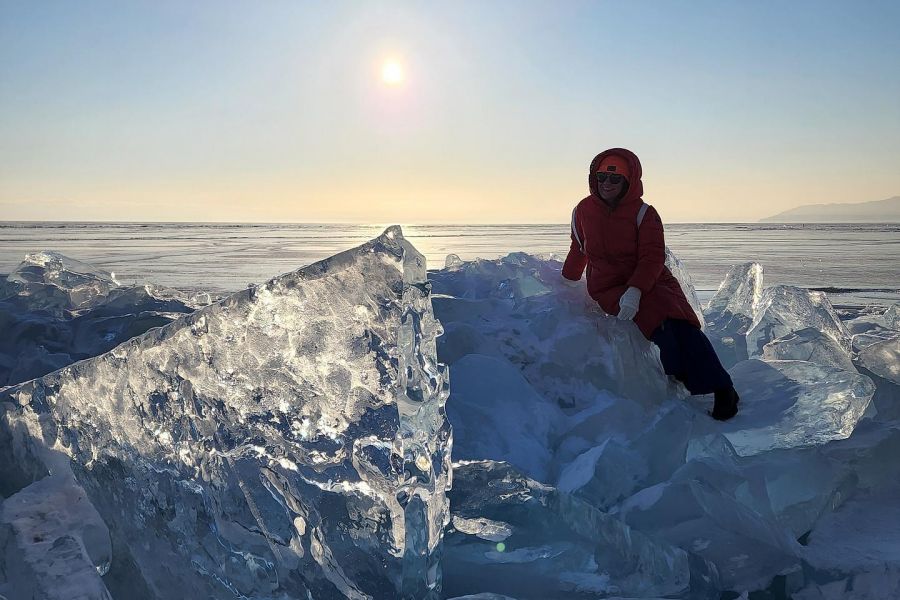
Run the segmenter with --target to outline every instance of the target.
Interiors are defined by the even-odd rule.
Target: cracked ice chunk
[[[453,363],[468,354],[492,355],[518,366],[532,388],[545,399],[567,407],[593,405],[600,390],[608,390],[619,395],[639,400],[646,405],[656,406],[661,396],[673,392],[663,371],[655,347],[642,336],[633,323],[626,323],[604,315],[597,304],[581,289],[571,289],[561,282],[560,263],[520,255],[516,259],[525,263],[525,267],[508,257],[495,262],[483,261],[468,262],[458,269],[445,269],[432,274],[435,294],[434,308],[449,335],[441,342],[441,356]],[[501,281],[515,278],[524,271],[549,289],[549,293],[537,294],[511,302],[492,295]],[[482,394],[482,405],[489,406],[492,397]]]
[[[595,445],[565,464],[559,477],[557,487],[564,492],[574,493],[600,509],[607,510],[639,489],[666,480],[683,464],[691,436],[695,429],[696,412],[680,401],[669,407],[661,408],[648,428],[629,439],[621,439],[624,428],[602,439],[594,440]],[[566,443],[571,443],[574,436],[570,436]]]
[[[885,326],[891,329],[900,330],[900,304],[893,304],[885,310],[882,316],[882,319]]]
[[[504,521],[511,533],[499,543],[461,530],[448,532],[445,547],[444,574],[445,591],[450,596],[476,593],[487,590],[525,600],[531,599],[624,596],[630,597],[669,596],[700,598],[716,598],[717,574],[709,563],[685,551],[657,541],[579,499],[527,478],[505,463],[479,461],[454,464],[454,482],[450,500],[454,518]]]
[[[715,294],[710,300],[704,313],[707,320],[706,332],[714,346],[720,359],[726,367],[748,358],[746,334],[754,319],[763,290],[763,268],[759,263],[749,262],[731,267]]]
[[[456,254],[451,254],[446,255],[444,269],[455,269],[460,267],[464,264],[460,257]]]
[[[759,263],[748,262],[732,266],[714,295],[707,304],[706,314],[710,321],[733,317],[743,317],[752,321],[763,292],[763,268]]]
[[[900,597],[900,508],[896,500],[900,492],[894,479],[882,479],[878,489],[856,494],[843,505],[819,520],[810,535],[804,558],[815,571],[814,581],[801,593],[791,596],[800,600],[869,600]],[[880,459],[891,461],[894,455]]]
[[[11,597],[44,600],[67,600],[75,597],[86,600],[112,600],[101,578],[110,569],[111,549],[109,533],[103,521],[88,499],[84,490],[75,482],[70,473],[63,472],[35,482],[3,501],[0,507],[0,527],[8,528],[9,534],[4,542],[0,541],[6,561],[5,570],[8,576],[7,589]]]
[[[641,490],[623,503],[620,518],[634,529],[679,547],[688,549],[715,564],[725,589],[753,589],[766,586],[772,574],[799,563],[798,553],[799,545],[774,523],[741,503],[724,491],[716,488],[715,484],[721,484],[714,479],[688,477],[675,479]],[[720,472],[719,479],[727,478]]]
[[[722,425],[724,433],[739,454],[745,456],[757,454],[773,449],[820,445],[830,441],[849,437],[871,400],[875,390],[874,384],[868,377],[831,366],[796,360],[762,362],[754,358],[737,364],[729,371],[741,395],[741,409],[736,417]]]
[[[509,537],[512,533],[512,528],[507,524],[502,522],[484,518],[467,519],[459,516],[453,516],[452,521],[453,527],[459,532],[470,535],[474,535],[478,537],[489,541],[500,542]]]
[[[80,286],[105,284],[107,290],[119,286],[113,274],[103,270],[53,251],[44,251],[25,255],[25,260],[7,277],[8,281],[26,283],[38,283],[51,284],[63,289],[71,290]]]
[[[448,385],[443,367],[436,362],[435,338],[441,330],[432,313],[424,259],[394,227],[366,244],[242,292],[130,340],[107,353],[4,391],[4,427],[28,432],[15,454],[38,464],[42,446],[51,444],[69,457],[78,480],[109,527],[117,553],[105,582],[116,598],[139,590],[142,598],[324,597],[373,598],[435,598],[439,584],[440,542],[448,514],[445,490],[449,483],[450,428],[443,414]]]
[[[747,333],[747,349],[751,357],[760,356],[766,344],[789,333],[812,327],[828,335],[848,354],[851,350],[850,335],[825,294],[796,287],[779,285],[765,290],[759,303],[753,323]]]
[[[56,311],[73,310],[90,306],[101,301],[114,289],[120,285],[110,273],[52,251],[45,251],[26,255],[25,260],[7,277],[7,281],[20,290],[18,294],[30,296],[32,307]]]
[[[859,352],[868,345],[886,340],[900,337],[900,332],[896,327],[892,328],[893,322],[890,312],[896,305],[886,310],[877,311],[868,307],[856,311],[852,318],[843,322],[852,336],[852,344],[855,351]]]
[[[683,292],[686,298],[696,314],[702,326],[705,327],[705,318],[703,313],[702,306],[697,295],[693,280],[688,270],[679,258],[666,246],[665,265],[678,281]]]
[[[479,259],[463,262],[455,255],[449,255],[444,270],[433,273],[432,280],[441,293],[452,295],[459,298],[481,299],[494,298],[518,302],[531,296],[545,294],[550,291],[550,286],[559,279],[561,266],[557,260],[543,260],[539,257],[520,252],[516,252],[495,260]]]
[[[529,476],[540,481],[546,481],[552,453],[551,440],[565,417],[557,404],[549,402],[536,393],[515,366],[501,359],[471,353],[453,364],[455,382],[447,408],[448,417],[454,430],[454,459],[487,459],[507,461]]]
[[[93,310],[112,312],[128,309],[134,312],[145,310],[184,312],[185,306],[193,309],[208,305],[215,299],[214,295],[204,292],[186,292],[152,284],[126,286],[117,281],[112,273],[53,251],[44,251],[26,255],[26,259],[7,278],[0,292],[0,300],[11,301],[17,306],[33,311],[49,312],[60,318],[67,318]]]
[[[876,375],[894,383],[900,385],[900,336],[893,339],[889,339],[869,345],[859,352],[859,360],[864,367]]]
[[[818,365],[832,367],[853,373],[855,368],[849,354],[832,338],[821,331],[810,327],[789,333],[782,337],[768,343],[762,349],[762,359],[767,362],[786,360],[796,360],[812,362]]]

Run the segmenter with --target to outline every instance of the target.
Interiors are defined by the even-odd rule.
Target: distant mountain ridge
[[[760,222],[781,222],[786,223],[809,222],[858,222],[889,223],[900,222],[900,196],[895,196],[884,200],[856,203],[810,204],[801,206],[761,219]]]

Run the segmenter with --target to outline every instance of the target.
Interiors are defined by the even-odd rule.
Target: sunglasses
[[[600,172],[596,174],[597,182],[601,184],[605,182],[608,178],[610,183],[615,185],[620,183],[624,180],[624,176],[620,174],[612,173]]]

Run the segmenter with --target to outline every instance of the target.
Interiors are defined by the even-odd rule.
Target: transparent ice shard
[[[753,455],[779,448],[791,448],[820,445],[830,441],[849,437],[871,401],[875,388],[871,380],[863,375],[832,366],[797,360],[773,360],[765,362],[754,358],[737,364],[729,371],[741,395],[740,411],[737,416],[722,425],[723,432],[740,455]]]
[[[754,261],[732,266],[714,295],[707,304],[706,315],[710,321],[718,321],[732,317],[743,317],[752,322],[763,293],[763,267]]]
[[[115,279],[114,274],[66,256],[54,251],[44,251],[27,254],[24,261],[7,277],[8,281],[26,283],[36,283],[51,284],[63,289],[71,290],[84,285],[98,285],[102,283],[108,288],[118,287],[119,283]]]
[[[871,344],[900,337],[900,332],[891,313],[897,305],[893,305],[885,310],[877,310],[867,307],[857,311],[857,316],[844,322],[852,337],[851,340],[854,351],[859,352]]]
[[[787,334],[811,327],[827,335],[849,354],[851,350],[850,333],[842,322],[824,293],[790,286],[779,285],[766,289],[761,298],[752,324],[747,332],[747,349],[751,357],[760,356],[765,344]]]
[[[858,358],[861,364],[871,372],[895,384],[900,385],[900,336],[871,344],[860,351]]]
[[[507,524],[502,522],[484,518],[467,519],[463,517],[457,516],[452,518],[452,525],[456,530],[469,535],[474,535],[485,540],[497,542],[501,542],[507,538],[512,534],[512,528]]]
[[[28,254],[24,260],[8,275],[0,292],[0,299],[11,299],[33,311],[46,311],[61,317],[71,317],[102,306],[106,309],[129,308],[134,312],[149,309],[160,310],[167,303],[199,308],[219,299],[215,294],[198,291],[182,291],[154,284],[124,285],[115,278],[115,274],[54,251],[42,251]]]
[[[900,304],[893,304],[885,310],[882,316],[883,324],[888,328],[900,331]]]
[[[683,464],[694,429],[696,412],[681,402],[660,408],[660,414],[651,417],[651,423],[638,433],[626,437],[608,433],[599,435],[594,444],[572,460],[566,462],[560,473],[557,486],[560,491],[572,493],[603,510],[609,510],[622,500],[640,489],[668,479]],[[567,441],[572,443],[571,433]]]
[[[446,256],[445,260],[444,269],[454,269],[458,268],[463,265],[463,262],[458,255],[450,253]]]
[[[25,255],[25,260],[17,266],[15,270],[7,276],[8,285],[6,293],[14,292],[21,296],[29,296],[31,308],[59,312],[85,308],[103,301],[109,293],[120,285],[113,274],[53,251],[44,251]]]
[[[805,557],[809,564],[819,572],[819,582],[826,581],[840,574],[845,578],[852,573],[853,585],[838,587],[842,593],[839,598],[896,598],[900,588],[900,506],[897,501],[899,490],[895,481],[887,482],[883,488],[855,495],[844,504],[820,520],[809,536]],[[866,590],[867,586],[859,585],[866,574],[877,575],[873,579],[880,584]],[[886,568],[894,571],[892,576],[885,572]]]
[[[463,262],[455,255],[448,255],[445,269],[432,274],[432,279],[441,293],[460,298],[475,299],[493,298],[512,301],[517,303],[528,297],[544,294],[550,291],[550,282],[559,279],[560,262],[543,260],[539,257],[520,252],[516,252],[498,259],[479,259]]]
[[[748,357],[746,334],[753,322],[763,291],[763,268],[759,263],[750,262],[732,266],[716,292],[710,300],[704,313],[706,318],[706,332],[724,366],[728,367]]]
[[[705,327],[705,318],[703,313],[702,306],[697,295],[693,280],[689,272],[686,267],[678,257],[666,246],[666,252],[665,265],[678,281],[685,296],[700,321],[701,326]]]
[[[445,489],[450,485],[450,427],[444,416],[448,374],[436,358],[435,338],[441,330],[432,313],[424,259],[394,226],[369,243],[236,294],[126,342],[107,353],[4,391],[4,427],[24,432],[14,450],[20,461],[41,463],[40,448],[52,445],[69,457],[77,479],[108,526],[118,553],[105,579],[110,590],[140,590],[142,598],[269,598],[273,597],[438,598],[440,591],[440,550],[443,528],[449,518]]]
[[[786,360],[795,360],[811,362],[821,366],[827,366],[851,372],[856,372],[851,357],[834,339],[818,329],[810,327],[791,332],[766,344],[762,349],[761,358],[768,362]]]

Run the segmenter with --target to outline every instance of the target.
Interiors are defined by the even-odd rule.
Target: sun
[[[382,81],[386,84],[392,86],[397,86],[403,83],[405,79],[405,75],[403,67],[398,60],[390,59],[383,63],[381,71]]]

